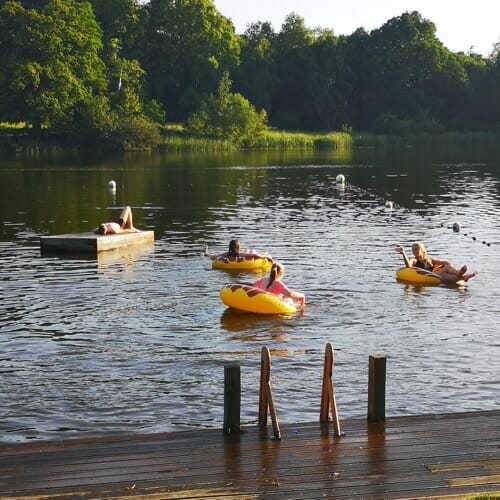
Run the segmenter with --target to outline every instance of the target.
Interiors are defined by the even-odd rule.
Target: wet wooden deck
[[[389,418],[384,424],[368,424],[363,420],[342,420],[343,437],[334,437],[332,425],[323,426],[318,423],[281,425],[282,441],[271,441],[272,428],[245,427],[245,432],[225,438],[221,430],[211,430],[62,441],[0,445],[0,495],[2,499],[13,497],[48,498],[106,498],[209,499],[382,498],[386,499],[454,496],[458,498],[480,492],[500,492],[500,411],[495,411],[426,416]]]
[[[102,235],[97,234],[93,232],[47,236],[40,237],[40,249],[42,254],[50,254],[57,253],[59,254],[72,253],[90,254],[96,256],[101,252],[105,252],[133,246],[154,245],[154,231],[147,231]]]

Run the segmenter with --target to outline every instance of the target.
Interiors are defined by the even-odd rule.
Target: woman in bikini
[[[395,251],[403,256],[406,267],[417,267],[437,274],[445,281],[456,282],[460,280],[467,281],[478,274],[477,272],[467,274],[467,266],[465,265],[458,269],[456,269],[449,261],[442,261],[429,256],[422,242],[415,242],[412,246],[413,258],[408,257],[403,247],[399,246],[395,248]]]
[[[305,295],[290,289],[281,281],[285,273],[285,268],[282,264],[275,262],[273,264],[268,278],[262,278],[256,281],[253,286],[260,289],[267,291],[281,297],[290,298],[299,302],[303,309],[305,305]]]
[[[109,222],[103,223],[99,225],[95,232],[101,235],[114,234],[125,233],[138,232],[140,231],[133,226],[132,212],[130,206],[126,206],[122,211],[119,218],[117,222]]]

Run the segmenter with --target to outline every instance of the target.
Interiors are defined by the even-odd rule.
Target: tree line
[[[278,32],[267,22],[252,23],[242,35],[236,34],[232,22],[217,11],[212,0],[36,0],[0,1],[0,121],[27,123],[34,131],[46,128],[62,137],[82,143],[100,143],[119,148],[153,146],[160,141],[159,127],[169,121],[184,123],[188,134],[234,140],[243,135],[256,134],[270,126],[282,129],[310,131],[355,130],[393,134],[436,133],[446,130],[469,131],[500,131],[500,43],[487,58],[475,53],[452,53],[436,37],[436,26],[417,12],[405,12],[370,32],[360,28],[351,34],[338,36],[330,29],[309,29],[300,15],[288,14]]]

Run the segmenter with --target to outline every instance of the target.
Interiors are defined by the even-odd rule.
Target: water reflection
[[[255,422],[261,348],[267,345],[273,354],[273,391],[280,417],[288,422],[318,420],[324,345],[329,341],[335,346],[335,381],[340,418],[366,415],[366,375],[368,354],[381,353],[388,355],[387,408],[388,415],[494,408],[498,388],[499,318],[492,304],[498,303],[500,294],[495,280],[500,234],[497,219],[500,200],[498,155],[469,163],[467,154],[456,162],[436,154],[428,159],[415,152],[383,157],[364,151],[348,158],[327,155],[288,154],[133,156],[96,161],[10,162],[0,164],[0,200],[4,222],[0,227],[0,327],[2,388],[0,402],[5,414],[0,422],[0,441],[48,438],[116,432],[147,432],[222,425],[223,365],[233,361],[242,365],[242,422]],[[287,266],[286,284],[307,294],[306,312],[290,317],[264,317],[228,311],[218,293],[227,282],[254,282],[260,275],[213,270],[203,253],[205,244],[222,251],[235,236],[245,245],[268,252]],[[101,254],[95,259],[40,255],[39,236],[86,231],[104,220],[113,220],[117,209],[126,204],[133,206],[136,226],[155,230],[155,247]],[[402,262],[392,249],[399,244],[408,246],[415,240],[424,240],[430,253],[468,264],[481,272],[465,289],[407,285],[396,282],[395,272]],[[108,179],[117,179],[116,199],[106,189]],[[341,172],[347,182],[340,190],[335,179]],[[395,202],[389,211],[385,205],[387,199]],[[461,232],[451,229],[458,220]]]

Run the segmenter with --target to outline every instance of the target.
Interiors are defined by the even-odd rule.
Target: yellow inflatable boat
[[[416,284],[429,284],[427,285],[436,284],[440,284],[445,283],[440,276],[434,272],[415,267],[404,267],[396,270],[397,279],[403,281]]]
[[[270,271],[273,262],[267,258],[258,257],[258,255],[246,254],[243,256],[239,256],[233,260],[225,256],[219,256],[212,260],[212,268],[216,269],[233,270],[259,270]]]
[[[220,294],[222,302],[227,306],[241,311],[264,314],[293,314],[297,312],[297,308],[291,299],[283,299],[278,296],[255,287],[243,284],[228,284],[221,289]]]

